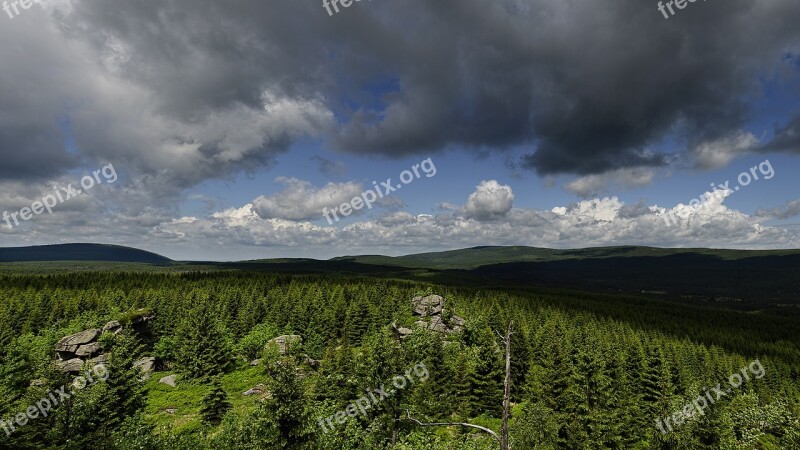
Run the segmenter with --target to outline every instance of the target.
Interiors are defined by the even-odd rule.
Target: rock
[[[438,313],[431,315],[429,320],[422,319],[415,322],[415,326],[419,328],[425,328],[437,332],[450,334],[462,331],[466,320],[453,314],[446,323],[442,315]],[[402,339],[411,334],[412,330],[397,328],[393,322],[393,329],[398,337]],[[416,296],[417,305],[422,305],[426,302],[421,298]],[[439,296],[432,296],[439,298]],[[415,311],[417,310],[415,305]]]
[[[267,392],[267,390],[266,386],[262,384],[258,384],[258,385],[244,392],[242,395],[245,396],[262,395]]]
[[[275,338],[269,341],[266,346],[268,348],[277,346],[280,355],[284,355],[294,348],[299,347],[302,343],[302,337],[298,335],[284,335]]]
[[[91,359],[88,361],[90,365],[94,366],[102,364],[106,364],[110,359],[110,356],[107,354],[103,354]]]
[[[58,341],[55,348],[56,352],[75,353],[80,346],[94,341],[100,334],[100,329],[90,329],[65,337]]]
[[[115,334],[119,333],[122,329],[122,326],[120,322],[116,320],[113,320],[109,322],[102,328],[103,333],[104,332],[111,332]]]
[[[252,361],[251,361],[249,365],[255,367],[255,366],[259,366],[263,360],[261,359],[256,359]]]
[[[438,295],[430,295],[425,297],[417,296],[412,299],[414,314],[424,317],[431,315],[438,315],[442,312],[444,305],[444,298]]]
[[[397,338],[402,340],[413,334],[413,330],[410,329],[405,327],[397,327],[396,323],[394,321],[392,324],[392,329],[396,337]]]
[[[145,308],[141,308],[136,310],[137,315],[130,321],[131,325],[137,325],[146,322],[155,318],[155,314],[149,311]]]
[[[82,369],[84,365],[84,361],[79,358],[76,358],[65,361],[61,361],[56,363],[59,370],[65,373],[78,373]]]
[[[166,376],[160,379],[159,383],[165,384],[172,387],[176,387],[176,382],[177,376],[173,374],[173,375]]]
[[[155,357],[146,357],[138,360],[134,362],[133,367],[138,367],[142,371],[143,375],[143,379],[148,380],[150,376],[154,369],[155,365]]]
[[[80,357],[85,357],[90,356],[101,351],[102,350],[100,345],[97,341],[92,343],[83,345],[78,348],[75,354]]]
[[[431,320],[429,327],[431,330],[444,333],[450,331],[440,316],[434,316]]]
[[[169,414],[175,414],[177,411],[177,409],[175,408],[166,408],[164,411]]]

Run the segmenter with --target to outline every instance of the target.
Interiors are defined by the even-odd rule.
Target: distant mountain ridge
[[[29,273],[34,270],[49,273],[102,270],[209,271],[227,270],[260,271],[289,274],[328,273],[349,276],[373,276],[419,280],[464,286],[476,285],[506,289],[510,286],[581,290],[585,291],[656,295],[666,300],[690,302],[694,304],[721,304],[727,307],[749,307],[760,310],[768,309],[800,317],[800,250],[745,250],[686,248],[677,249],[633,246],[607,247],[562,250],[521,246],[493,247],[485,246],[449,251],[415,254],[396,257],[376,255],[345,256],[324,260],[301,258],[281,258],[233,262],[175,261],[150,252],[121,246],[93,244],[68,244],[42,247],[0,248],[0,263],[17,262],[40,262],[34,266],[7,264],[0,268],[0,273]]]
[[[595,259],[624,258],[671,258],[690,255],[725,261],[733,261],[751,258],[768,257],[782,257],[787,256],[800,257],[800,250],[739,250],[696,248],[663,248],[639,246],[628,246],[569,249],[564,250],[522,246],[480,246],[470,248],[447,251],[424,253],[395,257],[375,255],[347,256],[332,259],[332,261],[346,261],[365,264],[446,270],[451,269],[461,269],[468,270],[491,265],[514,263],[538,263]]]
[[[134,248],[115,245],[97,244],[63,244],[39,246],[0,248],[0,262],[34,262],[57,261],[97,261],[143,263],[165,263],[173,261],[158,254]]]
[[[336,258],[325,263],[340,266],[352,271],[380,270],[415,273],[433,272],[442,276],[453,277],[506,287],[510,284],[607,292],[611,291],[669,296],[671,300],[710,302],[723,302],[729,306],[751,302],[760,306],[795,305],[781,313],[791,313],[800,316],[800,250],[738,250],[693,248],[677,249],[629,246],[560,250],[519,246],[515,247],[485,247],[393,257],[368,255]]]

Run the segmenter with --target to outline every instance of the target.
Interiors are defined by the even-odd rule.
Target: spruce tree
[[[203,421],[213,425],[219,425],[227,412],[232,408],[232,404],[228,400],[227,394],[222,387],[219,378],[213,378],[211,385],[211,391],[202,399],[202,407],[200,413]]]
[[[519,402],[525,385],[526,377],[530,367],[531,352],[527,336],[523,327],[519,327],[512,336],[511,341],[511,356],[512,398],[515,402]]]
[[[189,377],[203,379],[208,379],[221,374],[225,371],[231,361],[232,350],[228,339],[219,321],[211,309],[209,300],[200,302],[186,314],[176,333],[177,341],[176,361],[180,369]]]
[[[99,409],[94,416],[98,422],[96,426],[99,435],[108,435],[122,425],[126,418],[133,416],[144,408],[146,399],[144,388],[143,373],[139,367],[134,367],[134,364],[139,357],[141,348],[135,337],[123,330],[115,339],[110,361],[104,365],[108,377],[102,385],[100,396],[97,402]]]
[[[272,442],[273,448],[282,449],[299,449],[312,448],[314,435],[313,430],[314,424],[309,414],[307,399],[301,382],[298,376],[296,360],[290,357],[283,357],[268,368],[268,373],[271,378],[269,385],[272,396],[264,405],[264,411],[271,420],[275,431]]]
[[[498,418],[502,412],[503,384],[504,372],[497,346],[487,333],[485,344],[478,347],[478,354],[475,369],[469,376],[471,390],[469,396],[471,414],[476,416],[485,413]]]

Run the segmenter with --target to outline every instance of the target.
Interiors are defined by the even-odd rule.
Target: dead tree
[[[498,443],[502,445],[501,439],[496,432],[488,428],[473,424],[460,422],[444,422],[428,423],[424,423],[415,418],[411,417],[410,412],[406,410],[407,417],[404,419],[413,422],[420,426],[460,426],[478,429],[491,435],[496,439]]]
[[[501,335],[497,333],[501,340],[505,345],[505,369],[504,390],[503,405],[502,426],[500,435],[488,428],[473,424],[461,422],[445,422],[425,423],[413,418],[407,409],[405,420],[413,422],[420,426],[459,426],[477,429],[491,435],[498,443],[501,450],[510,450],[508,420],[510,416],[510,399],[511,377],[510,350],[510,346],[513,322],[510,322],[507,329],[505,336]]]
[[[513,322],[509,322],[505,337],[501,337],[501,339],[505,345],[505,373],[504,386],[503,409],[501,436],[501,450],[510,450],[509,439],[509,435],[508,422],[510,414],[511,378],[511,360],[510,356],[511,348],[511,339]]]

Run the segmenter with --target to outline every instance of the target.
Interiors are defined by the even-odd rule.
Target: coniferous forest
[[[504,290],[387,277],[236,270],[185,272],[114,270],[40,274],[5,274],[0,280],[0,419],[15,431],[0,433],[0,449],[499,449],[494,436],[470,426],[421,426],[432,423],[466,423],[501,432],[505,370],[502,336],[511,322],[509,446],[520,449],[800,449],[800,357],[797,321],[786,318],[700,307],[630,296],[552,289],[523,288]],[[75,373],[64,373],[54,361],[54,349],[64,338],[86,330],[99,330],[94,351],[103,351],[107,377],[75,390]],[[13,418],[66,385],[72,387],[72,396],[21,427]],[[444,303],[434,317],[417,314],[414,300],[440,294]],[[707,406],[690,417],[672,417],[700,397]],[[717,383],[724,390],[735,373],[739,386],[727,392],[716,392]],[[153,364],[148,372],[136,363],[144,358]],[[360,410],[354,406],[362,397],[371,404]]]
[[[800,0],[0,0],[0,450],[800,450]]]

